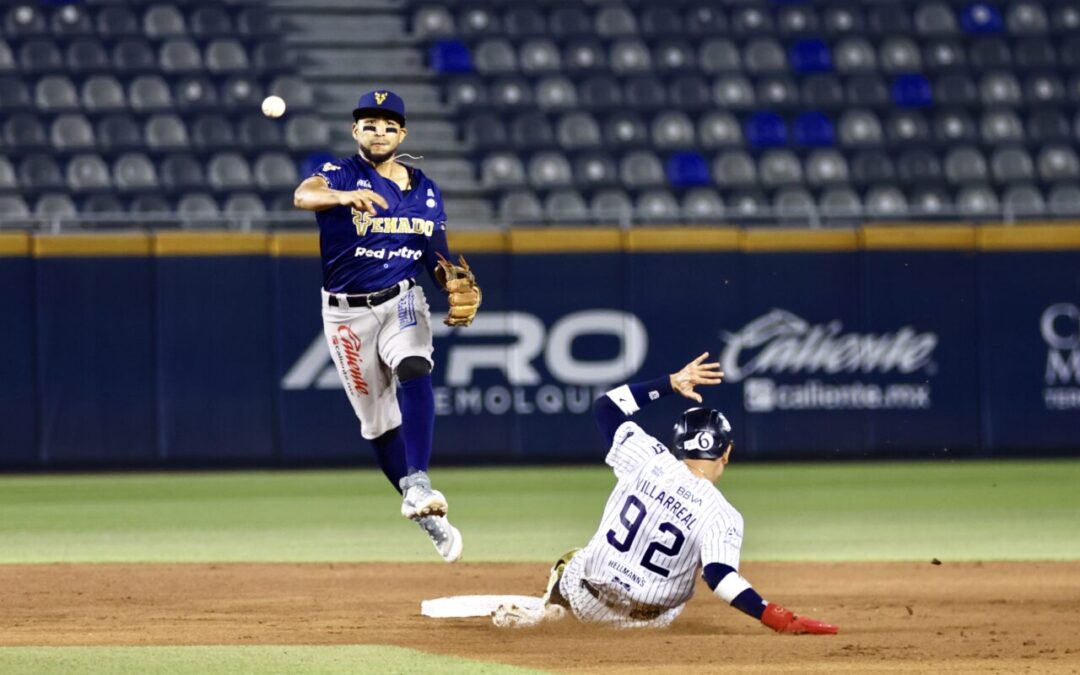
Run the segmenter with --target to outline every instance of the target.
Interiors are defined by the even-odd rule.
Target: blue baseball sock
[[[397,396],[402,418],[401,434],[404,441],[405,456],[408,473],[428,470],[432,447],[435,413],[431,374],[429,374],[398,383]]]
[[[391,430],[372,440],[376,460],[379,466],[396,490],[400,493],[399,482],[407,473],[405,445],[399,427]]]

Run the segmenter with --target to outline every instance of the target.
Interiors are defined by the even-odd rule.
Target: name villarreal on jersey
[[[369,213],[351,209],[353,216],[352,221],[356,228],[357,235],[362,237],[369,233],[375,234],[379,233],[386,234],[420,234],[430,237],[434,230],[434,221],[413,217],[373,217]]]

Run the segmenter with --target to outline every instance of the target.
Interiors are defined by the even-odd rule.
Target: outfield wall
[[[484,306],[469,330],[436,325],[436,451],[439,461],[530,462],[596,460],[602,453],[588,410],[592,398],[609,385],[669,372],[706,349],[722,360],[729,382],[706,393],[706,402],[730,415],[742,458],[951,456],[1080,453],[1080,226],[868,227],[856,232],[710,229],[550,229],[452,235],[452,250],[467,253],[484,289]],[[0,466],[370,463],[367,452],[321,336],[316,234],[175,233],[0,236],[0,313],[5,323],[0,342]],[[671,400],[641,413],[645,427],[664,438],[681,405]],[[436,315],[446,307],[424,279]]]

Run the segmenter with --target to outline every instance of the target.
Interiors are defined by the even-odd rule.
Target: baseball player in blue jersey
[[[463,537],[447,519],[448,504],[444,494],[432,488],[427,472],[431,455],[435,413],[432,383],[432,333],[429,308],[422,289],[416,285],[416,277],[424,268],[449,296],[450,308],[447,324],[469,326],[480,304],[480,291],[466,263],[450,264],[443,201],[439,187],[418,169],[397,161],[396,151],[407,135],[404,101],[391,91],[371,91],[361,96],[353,115],[352,133],[359,146],[358,154],[323,164],[295,190],[295,206],[317,213],[323,274],[322,305],[324,331],[335,366],[360,423],[362,436],[372,442],[379,467],[403,496],[401,515],[418,522],[447,563],[461,558]]]
[[[694,386],[719,384],[722,378],[719,363],[705,363],[706,352],[676,373],[645,382],[619,386],[598,399],[593,407],[597,423],[610,449],[605,460],[619,479],[608,500],[599,529],[585,548],[567,553],[553,567],[541,610],[504,604],[492,616],[498,626],[528,626],[572,613],[580,621],[611,624],[621,627],[666,627],[679,615],[694,592],[698,569],[715,595],[778,633],[837,633],[837,627],[797,615],[779,605],[765,601],[738,572],[743,533],[743,518],[714,485],[728,464],[733,447],[730,424],[719,411],[697,407],[686,410],[676,424],[672,451],[629,418],[643,406],[676,392],[701,404]]]

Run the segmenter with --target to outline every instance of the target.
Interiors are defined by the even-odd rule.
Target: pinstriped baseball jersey
[[[700,567],[712,563],[722,563],[738,570],[743,533],[743,518],[711,483],[695,475],[686,464],[673,456],[664,445],[633,422],[625,422],[618,428],[605,462],[613,468],[618,481],[608,500],[600,526],[588,545],[571,562],[559,587],[580,619],[587,621],[618,622],[633,625],[667,625],[679,612],[664,611],[679,608],[691,598]]]

